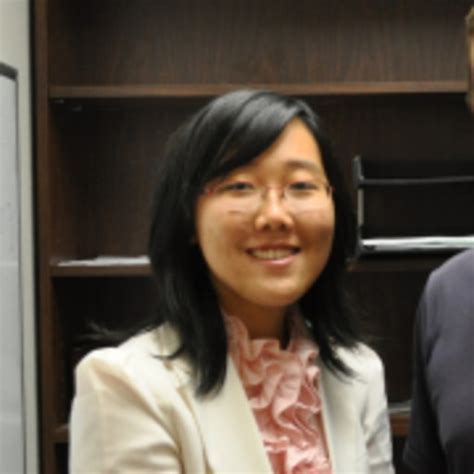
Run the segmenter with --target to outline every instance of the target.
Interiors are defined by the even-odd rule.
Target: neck
[[[287,308],[275,308],[261,307],[253,305],[244,305],[240,304],[237,306],[231,305],[227,302],[220,305],[226,314],[231,315],[240,319],[246,327],[249,335],[250,339],[271,338],[277,339],[283,344],[285,344],[287,335],[285,317],[287,313]]]

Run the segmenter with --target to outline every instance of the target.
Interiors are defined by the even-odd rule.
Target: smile
[[[298,252],[299,251],[295,248],[292,249],[287,248],[283,249],[255,249],[249,250],[249,254],[256,258],[264,260],[280,260],[288,257]]]

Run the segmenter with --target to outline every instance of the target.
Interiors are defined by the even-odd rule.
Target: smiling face
[[[284,313],[288,307],[299,300],[323,271],[331,251],[335,223],[333,202],[330,194],[319,195],[312,204],[300,204],[297,197],[292,201],[288,192],[283,196],[282,189],[292,192],[302,189],[314,188],[327,181],[319,148],[311,132],[301,120],[295,118],[286,127],[274,143],[265,151],[248,164],[235,169],[226,176],[209,185],[210,192],[199,195],[195,210],[196,238],[209,269],[221,306],[225,312],[243,318],[252,337],[275,336],[275,328],[281,328]],[[250,200],[256,205],[239,205],[240,193],[247,199],[246,192],[252,193],[254,189],[263,190]]]

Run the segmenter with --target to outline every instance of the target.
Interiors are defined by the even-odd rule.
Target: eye
[[[231,182],[223,183],[216,189],[220,193],[236,193],[241,194],[251,192],[255,190],[255,185],[247,181],[235,181]]]
[[[312,191],[321,189],[323,187],[322,184],[315,181],[311,181],[307,180],[305,181],[297,181],[292,183],[287,187],[292,191]]]

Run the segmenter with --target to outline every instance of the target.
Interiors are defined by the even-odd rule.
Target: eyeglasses
[[[295,213],[310,212],[328,205],[331,200],[333,189],[326,181],[314,178],[309,180],[299,181],[292,182],[282,187],[257,185],[249,181],[245,181],[239,180],[218,182],[217,184],[208,186],[203,190],[206,194],[211,195],[220,200],[221,204],[230,211],[248,214],[256,212],[262,205],[270,190],[274,190],[279,192],[279,197],[284,203],[285,208],[290,212]]]

